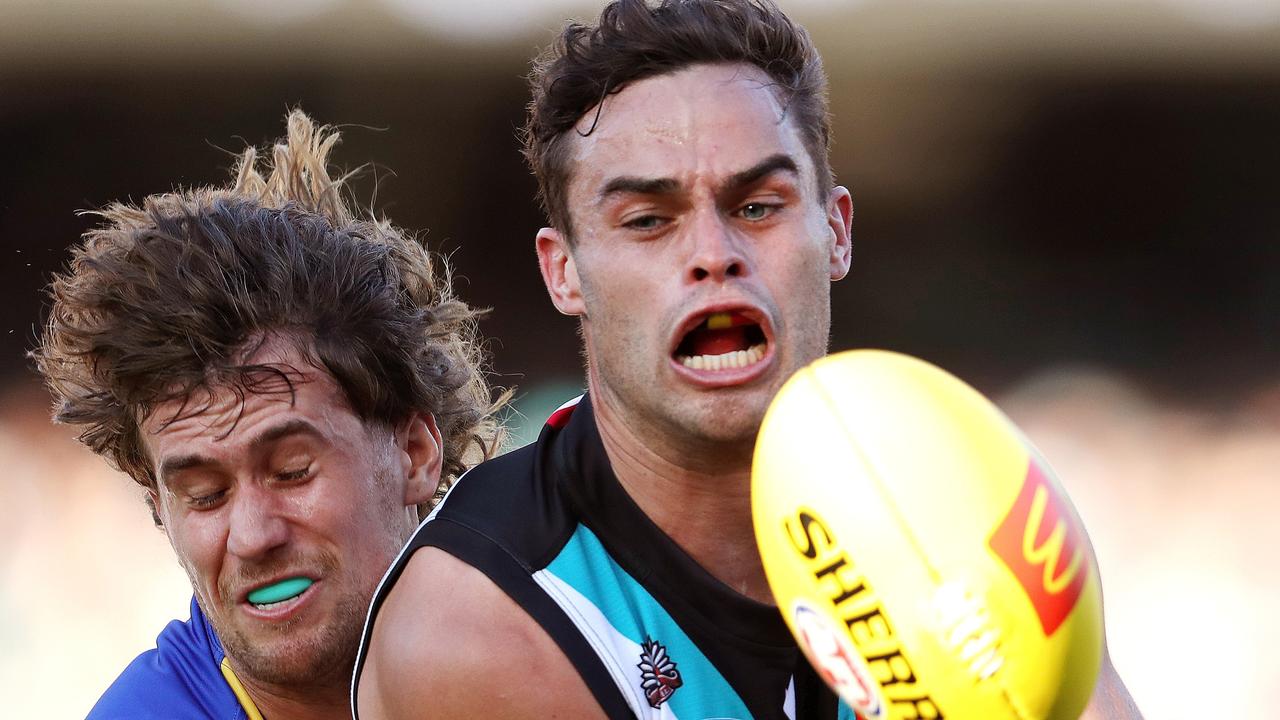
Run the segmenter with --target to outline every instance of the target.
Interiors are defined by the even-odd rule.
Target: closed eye
[[[627,221],[623,223],[623,227],[634,230],[641,231],[648,231],[655,230],[666,224],[667,220],[657,215],[643,215]]]
[[[227,491],[225,489],[201,495],[191,496],[188,501],[191,506],[196,509],[211,509],[222,501],[225,497]]]
[[[284,471],[277,473],[277,479],[286,482],[291,482],[305,479],[310,473],[310,466],[308,466],[293,470]]]

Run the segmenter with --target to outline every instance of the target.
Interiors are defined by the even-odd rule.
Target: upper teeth
[[[761,343],[750,347],[746,350],[741,350],[715,355],[678,356],[677,360],[687,367],[694,369],[702,369],[717,370],[746,367],[763,359],[765,352],[765,345]]]

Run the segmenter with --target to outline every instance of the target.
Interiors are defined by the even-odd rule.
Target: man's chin
[[[705,397],[680,409],[679,424],[688,438],[696,438],[701,444],[717,446],[724,451],[750,454],[770,399],[757,393],[743,393],[735,396],[723,395],[712,398]]]
[[[294,627],[266,633],[251,632],[235,629],[225,635],[218,631],[225,650],[238,674],[242,673],[254,682],[279,686],[313,686],[326,684],[335,678],[342,682],[347,682],[358,646],[358,625],[352,632],[335,621],[320,627]]]

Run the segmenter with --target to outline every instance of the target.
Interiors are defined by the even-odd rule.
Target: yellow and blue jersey
[[[262,716],[231,669],[221,642],[193,598],[190,619],[184,622],[172,621],[158,635],[155,649],[144,652],[131,662],[90,711],[86,720],[262,720]]]

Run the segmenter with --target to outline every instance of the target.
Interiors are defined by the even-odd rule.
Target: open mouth
[[[684,335],[674,353],[674,359],[683,366],[696,370],[724,370],[745,368],[760,362],[767,355],[767,342],[765,334],[760,324],[740,312],[715,312],[708,315]]]

